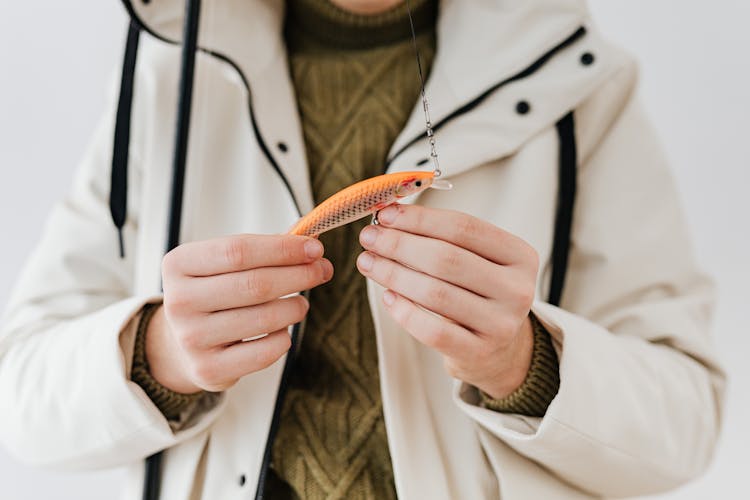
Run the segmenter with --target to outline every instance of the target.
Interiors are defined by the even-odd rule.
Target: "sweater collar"
[[[382,13],[371,15],[356,14],[342,9],[327,0],[287,0],[287,29],[299,32],[312,37],[323,45],[341,49],[365,49],[410,39],[411,31],[407,6],[404,2]],[[437,15],[437,0],[411,0],[413,25],[417,34],[434,28]]]

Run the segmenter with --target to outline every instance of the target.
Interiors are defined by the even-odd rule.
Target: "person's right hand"
[[[162,267],[164,301],[149,323],[146,335],[146,355],[152,376],[166,388],[182,393],[192,393],[204,390],[215,392],[229,388],[245,375],[264,369],[281,357],[290,347],[289,325],[302,321],[309,307],[307,300],[299,295],[285,298],[281,297],[315,287],[331,279],[334,267],[323,257],[323,246],[317,239],[288,235],[241,235],[211,240],[184,244],[165,255]],[[268,335],[255,340],[245,340],[264,334]]]

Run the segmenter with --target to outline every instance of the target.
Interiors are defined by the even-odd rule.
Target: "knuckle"
[[[528,256],[531,268],[533,272],[535,278],[538,273],[540,262],[540,258],[539,254],[534,247],[528,244]]]
[[[285,331],[281,338],[281,340],[279,343],[279,349],[278,353],[274,359],[276,359],[288,351],[291,347],[291,336]]]
[[[220,377],[219,369],[215,363],[208,357],[199,357],[192,360],[191,370],[193,382],[200,387],[213,387],[221,385],[222,381]]]
[[[522,309],[526,309],[530,308],[533,303],[535,296],[535,287],[531,284],[525,284],[521,286],[517,292],[517,296],[520,308]]]
[[[407,332],[414,332],[419,325],[416,320],[414,308],[410,307],[406,307],[398,304],[392,308],[392,314],[397,323],[403,327]]]
[[[249,260],[249,250],[243,239],[236,237],[228,240],[225,246],[225,257],[228,264],[234,268],[243,267]]]
[[[461,374],[462,372],[453,360],[445,356],[443,363],[444,368],[450,377],[457,379],[461,379]]]
[[[495,325],[497,333],[494,337],[499,344],[506,344],[508,340],[512,339],[513,335],[518,327],[517,321],[506,315],[504,315],[496,319]]]
[[[464,241],[475,238],[473,237],[477,232],[477,222],[473,217],[469,216],[459,218],[456,224],[456,230],[455,228],[457,239],[460,241]]]
[[[188,274],[187,268],[190,262],[187,256],[188,256],[190,252],[189,249],[195,247],[196,243],[185,243],[174,248],[168,252],[162,257],[161,264],[161,271],[163,280],[166,282],[177,277]]]
[[[257,326],[258,331],[264,332],[275,328],[275,327],[279,321],[279,315],[277,307],[270,305],[266,307],[261,307],[256,313],[255,321]]]
[[[427,294],[429,302],[439,307],[444,305],[448,302],[449,295],[447,287],[439,283],[434,283],[429,286]]]
[[[397,255],[400,250],[402,241],[402,236],[396,232],[392,231],[387,233],[383,247],[384,252],[388,255]]]
[[[260,369],[268,367],[280,358],[291,346],[291,339],[285,332],[281,332],[274,340],[274,342],[270,343],[262,348],[258,349],[255,354],[255,360]]]
[[[191,324],[190,326],[184,326],[176,331],[176,335],[178,342],[187,350],[196,350],[200,348],[202,344],[203,338],[202,332],[197,328]]]
[[[271,348],[261,348],[256,351],[255,356],[255,365],[257,370],[263,369],[271,365],[275,359],[273,356],[274,352]]]
[[[383,272],[383,279],[382,284],[388,288],[394,288],[397,282],[398,278],[398,270],[396,266],[392,264],[383,264],[384,269]]]
[[[414,222],[417,228],[423,228],[426,224],[426,219],[425,210],[420,207],[412,212],[414,218]],[[398,204],[399,214],[403,214],[405,210],[405,206]]]
[[[296,323],[302,320],[306,315],[309,309],[309,304],[307,300],[303,297],[299,296],[300,297],[294,299],[295,303],[293,311],[291,316],[291,320],[288,324]]]
[[[490,341],[481,348],[472,351],[472,366],[477,367],[498,366],[498,360],[502,359],[498,354],[504,348],[497,342]]]
[[[442,350],[446,348],[448,343],[449,337],[449,333],[446,327],[438,327],[429,332],[426,341],[427,345],[438,350]]]
[[[177,259],[178,261],[177,249],[173,249],[165,255],[162,259],[162,276],[165,282],[167,277],[176,274],[177,268]]]
[[[293,259],[297,254],[298,245],[293,241],[288,238],[281,238],[279,242],[279,246],[278,251],[280,256],[286,261]]]
[[[182,292],[176,291],[169,293],[165,293],[163,300],[163,305],[165,313],[168,317],[175,317],[184,315],[192,309],[192,302],[188,295]]]
[[[324,280],[326,275],[326,268],[327,264],[321,260],[306,267],[306,279],[307,283],[318,283]]]
[[[239,292],[252,298],[261,298],[265,297],[270,293],[271,283],[263,277],[260,273],[251,271],[246,273],[239,281],[238,285],[240,288]]]
[[[438,272],[445,274],[453,274],[456,270],[460,268],[460,262],[461,258],[460,253],[456,250],[449,250],[440,257],[438,261]]]

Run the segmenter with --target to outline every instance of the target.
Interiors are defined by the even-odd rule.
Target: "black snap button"
[[[246,477],[243,473],[239,478],[239,485],[243,487],[246,482]]]
[[[278,142],[277,145],[277,147],[281,152],[286,153],[288,150],[288,146],[283,142]]]
[[[524,115],[530,112],[531,108],[530,104],[527,101],[524,100],[520,101],[516,104],[516,112],[521,115]]]
[[[422,166],[428,163],[429,161],[429,159],[428,158],[424,158],[420,160],[419,160],[416,165],[418,166]]]
[[[583,65],[588,66],[594,63],[595,59],[595,56],[591,53],[589,52],[585,52],[585,53],[581,55],[580,60]]]

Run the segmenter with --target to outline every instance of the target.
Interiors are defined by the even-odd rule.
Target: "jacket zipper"
[[[299,353],[306,325],[306,319],[293,326],[291,337],[291,346],[287,356],[280,380],[270,426],[268,433],[261,466],[258,476],[255,495],[255,500],[264,500],[265,487],[272,460],[273,445],[278,431],[290,376],[292,372],[296,358]],[[302,293],[304,297],[309,298],[310,291],[309,290]]]

